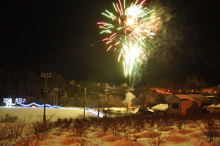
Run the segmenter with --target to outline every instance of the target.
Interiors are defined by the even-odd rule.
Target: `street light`
[[[44,109],[43,122],[46,122],[46,113],[45,115],[46,107],[45,103],[46,101],[46,92],[48,92],[47,87],[47,78],[50,78],[51,77],[51,73],[41,73],[41,77],[44,77],[45,79],[45,84],[44,93],[45,91],[44,100]]]

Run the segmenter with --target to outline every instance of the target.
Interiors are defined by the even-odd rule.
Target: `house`
[[[168,104],[168,109],[167,113],[172,115],[179,114],[184,114],[182,115],[188,114],[197,113],[202,111],[203,106],[206,106],[211,104],[211,100],[205,96],[201,94],[187,94],[173,93],[165,98]]]
[[[219,98],[217,96],[213,95],[208,95],[210,96],[205,96],[211,100],[212,104],[219,104]]]

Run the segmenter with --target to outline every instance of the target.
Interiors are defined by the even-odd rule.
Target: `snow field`
[[[212,119],[217,116],[192,117],[192,119],[181,117],[171,117],[165,116],[161,117],[149,116],[132,116],[112,118],[95,118],[92,116],[86,120],[80,119],[73,121],[72,120],[69,126],[67,121],[62,124],[57,123],[57,124],[48,130],[48,134],[39,133],[38,137],[33,131],[33,123],[26,123],[25,131],[29,135],[18,136],[18,138],[12,139],[9,138],[2,141],[6,143],[15,144],[15,146],[20,146],[25,144],[25,142],[29,144],[29,146],[35,145],[40,146],[47,146],[51,145],[56,146],[62,146],[66,145],[75,146],[79,145],[98,146],[127,146],[131,145],[136,146],[152,146],[156,145],[165,146],[220,146],[220,136],[219,132],[220,128],[220,123],[219,119]],[[210,127],[218,131],[218,133],[213,141],[210,141],[206,133]],[[83,116],[83,111],[81,111],[80,115]],[[3,126],[8,123],[0,125]],[[15,125],[17,123],[11,123]],[[76,119],[78,116],[75,116]],[[62,115],[62,111],[60,114]]]
[[[44,108],[42,107],[38,108],[40,107],[31,108],[33,107],[25,107],[15,106],[9,107],[3,106],[5,107],[0,107],[0,116],[1,116],[7,113],[11,115],[19,116],[17,117],[21,120],[25,120],[24,119],[31,122],[38,121],[43,121]],[[68,118],[76,118],[83,117],[84,115],[84,109],[80,107],[73,107],[75,108],[70,107],[68,108],[62,109],[50,108],[46,108],[46,117],[49,118],[51,117],[51,121],[55,121],[59,118],[63,118],[61,119]],[[89,117],[96,116],[90,112],[89,113],[87,109],[84,116]]]

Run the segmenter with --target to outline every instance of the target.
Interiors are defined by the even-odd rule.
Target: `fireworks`
[[[133,3],[133,1],[128,7],[125,0],[123,2],[123,3],[119,0],[118,3],[112,3],[115,10],[115,14],[106,10],[102,14],[108,18],[109,18],[109,22],[98,22],[99,28],[103,30],[99,34],[110,34],[105,38],[101,41],[105,41],[108,46],[107,51],[112,49],[119,52],[118,61],[120,61],[123,57],[123,62],[125,77],[131,76],[135,66],[137,63],[141,64],[142,60],[146,60],[147,58],[144,52],[146,47],[144,41],[146,38],[154,36],[157,30],[157,26],[159,18],[154,15],[154,10],[151,10],[143,6],[146,0],[144,0],[139,3],[138,0]]]

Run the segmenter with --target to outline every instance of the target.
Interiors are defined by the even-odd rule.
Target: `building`
[[[203,108],[204,110],[209,112],[210,113],[220,113],[220,104],[214,105],[216,104],[211,104],[213,105],[204,106]]]
[[[167,113],[171,115],[179,114],[186,115],[184,114],[189,114],[198,113],[202,111],[203,106],[206,106],[211,104],[211,100],[205,96],[201,94],[184,94],[174,93],[166,97],[166,101],[168,104],[168,109]]]

